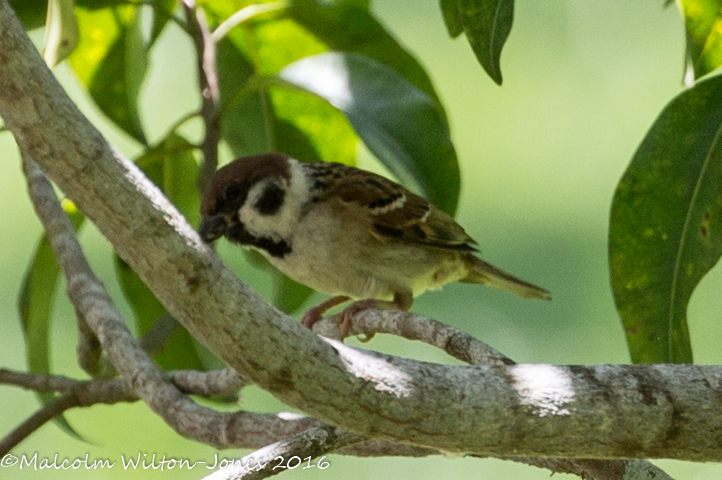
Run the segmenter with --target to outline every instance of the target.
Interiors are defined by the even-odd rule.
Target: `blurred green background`
[[[609,210],[615,186],[641,139],[663,106],[681,89],[684,42],[682,20],[674,7],[662,9],[663,0],[625,1],[554,0],[517,2],[514,27],[502,57],[504,87],[497,87],[484,73],[464,39],[449,40],[435,0],[374,1],[373,9],[428,70],[448,111],[462,171],[462,191],[458,219],[479,242],[485,259],[553,292],[552,303],[524,301],[505,293],[471,285],[450,285],[440,292],[427,293],[417,300],[413,310],[461,328],[518,361],[573,364],[629,362],[624,336],[613,304],[607,270],[607,234]],[[72,439],[51,424],[14,449],[15,455],[39,453],[39,457],[109,459],[118,463],[111,470],[36,471],[14,467],[0,470],[0,478],[160,478],[195,479],[207,475],[208,469],[124,472],[119,456],[143,454],[212,462],[215,449],[180,438],[141,403],[70,411],[67,418],[90,443]],[[22,277],[41,229],[27,198],[17,152],[9,133],[0,134],[0,200],[5,209],[6,234],[0,235],[0,312],[3,324],[0,366],[24,370],[25,354],[16,304]],[[424,459],[358,459],[332,455],[330,469],[286,472],[284,478],[332,478],[361,479],[442,478],[545,479],[550,472],[503,461],[436,457]],[[197,107],[195,63],[191,44],[171,26],[153,52],[152,67],[140,104],[151,142],[163,135],[172,121]],[[704,280],[692,298],[689,317],[695,360],[700,363],[722,363],[718,340],[721,336],[722,276],[718,267]],[[55,372],[82,378],[75,361],[75,321],[62,284],[57,295],[52,338],[52,356]],[[91,262],[128,318],[133,318],[115,280],[111,253],[104,239],[90,226],[85,227],[81,237]],[[0,386],[0,436],[7,432],[38,408],[34,394]],[[139,152],[131,140],[108,128],[97,111],[90,107],[65,65],[56,72],[88,117],[129,156]],[[419,344],[379,336],[363,347],[431,361],[452,362],[444,354]],[[658,460],[657,464],[678,480],[721,478],[722,466]],[[270,299],[270,278],[246,264],[242,257],[223,245],[219,251],[244,280]],[[267,413],[287,409],[271,396],[253,387],[244,391],[242,407]],[[379,165],[365,154],[360,166],[381,171]],[[225,451],[218,454],[229,458],[242,452]],[[188,132],[199,132],[199,124],[191,125]]]

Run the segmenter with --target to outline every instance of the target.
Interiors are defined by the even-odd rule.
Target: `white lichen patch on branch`
[[[544,364],[528,364],[524,365],[517,365],[510,367],[510,373],[513,379],[513,386],[519,396],[520,403],[532,407],[542,417],[549,415],[571,415],[569,406],[575,399],[574,387],[568,371],[562,367]]]
[[[375,384],[375,390],[392,394],[400,398],[410,396],[411,390],[412,378],[393,364],[385,359],[377,356],[368,354],[360,350],[355,349],[335,340],[324,339],[338,351],[341,360],[349,373],[368,382]]]

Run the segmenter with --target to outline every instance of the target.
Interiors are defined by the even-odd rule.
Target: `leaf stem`
[[[233,28],[247,21],[267,13],[279,11],[288,8],[289,4],[288,0],[277,0],[279,1],[261,4],[252,4],[241,9],[232,15],[218,26],[211,36],[216,43],[226,36]]]

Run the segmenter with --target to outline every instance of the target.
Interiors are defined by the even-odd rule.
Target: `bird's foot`
[[[311,330],[314,324],[322,319],[324,313],[334,307],[350,300],[350,298],[346,296],[337,296],[326,300],[320,304],[308,310],[303,316],[300,323]]]
[[[363,310],[375,308],[382,309],[395,309],[408,311],[411,306],[413,299],[410,293],[406,294],[396,293],[393,300],[389,301],[373,299],[361,300],[353,302],[341,312],[339,322],[341,333],[341,339],[348,337],[352,321],[355,315]],[[364,342],[370,341],[374,335],[373,333],[367,333]]]

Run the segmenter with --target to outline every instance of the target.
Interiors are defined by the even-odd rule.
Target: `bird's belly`
[[[372,236],[365,230],[348,226],[321,216],[321,218],[305,222],[297,231],[292,241],[291,252],[282,258],[268,257],[275,266],[289,277],[318,291],[333,295],[343,295],[358,299],[390,299],[398,292],[411,292],[415,297],[427,289],[437,289],[446,283],[460,280],[467,275],[465,263],[458,252],[384,241]]]

